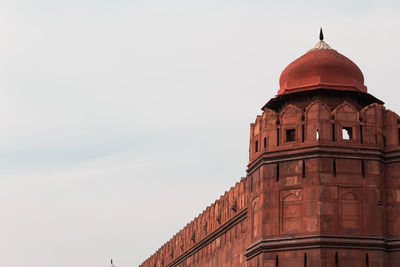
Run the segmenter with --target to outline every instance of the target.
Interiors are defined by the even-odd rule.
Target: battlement
[[[367,106],[361,106],[355,101],[332,101],[332,98],[325,98],[321,98],[311,102],[287,103],[283,105],[277,110],[265,108],[261,116],[257,116],[255,122],[251,124],[250,131],[249,166],[256,161],[265,153],[277,151],[291,150],[309,146],[324,145],[330,145],[347,147],[352,146],[366,147],[381,149],[388,149],[393,148],[397,149],[400,145],[400,120],[397,114],[385,109],[383,105],[379,103],[373,103]]]
[[[218,232],[221,229],[225,227],[233,219],[237,217],[242,211],[247,209],[247,178],[243,178],[222,195],[214,203],[210,205],[200,214],[190,222],[152,255],[139,266],[144,267],[167,266],[183,256],[189,251],[199,245],[202,241]]]

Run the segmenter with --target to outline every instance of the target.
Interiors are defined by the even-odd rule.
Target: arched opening
[[[345,140],[352,140],[353,138],[352,127],[343,127],[342,130],[342,139]]]

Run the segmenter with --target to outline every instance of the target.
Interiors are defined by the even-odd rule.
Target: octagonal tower
[[[362,72],[353,62],[330,47],[321,39],[315,47],[286,67],[280,78],[280,88],[277,96],[269,101],[263,108],[263,112],[251,126],[250,149],[250,161],[248,167],[248,177],[250,181],[250,208],[249,217],[252,228],[251,240],[245,256],[257,267],[257,262],[263,262],[262,266],[400,266],[399,242],[400,232],[400,127],[400,117],[383,106],[383,102],[367,93]]]

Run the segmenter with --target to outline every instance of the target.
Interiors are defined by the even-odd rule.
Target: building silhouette
[[[400,117],[383,106],[383,102],[368,93],[361,70],[349,59],[330,47],[324,40],[321,29],[320,39],[313,48],[287,66],[281,74],[278,94],[264,105],[262,112],[251,125],[250,134],[249,162],[246,177],[241,180],[139,266],[144,267],[177,266],[182,267],[203,266],[212,267],[244,266],[248,267],[345,266],[400,266]]]

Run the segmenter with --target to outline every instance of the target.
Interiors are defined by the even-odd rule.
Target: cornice
[[[380,148],[372,147],[353,147],[341,145],[323,144],[319,144],[317,145],[310,145],[301,147],[289,148],[284,148],[281,150],[267,151],[262,153],[248,165],[247,173],[250,174],[262,165],[267,164],[284,162],[289,161],[316,158],[331,158],[356,159],[375,160],[383,162],[393,159],[400,161],[400,151],[387,155]]]
[[[283,238],[265,239],[258,241],[247,248],[245,255],[248,260],[263,252],[272,252],[303,249],[326,248],[349,249],[361,249],[380,250],[391,251],[400,250],[400,239],[389,239],[382,237],[349,236],[314,235],[315,236],[287,237]]]

